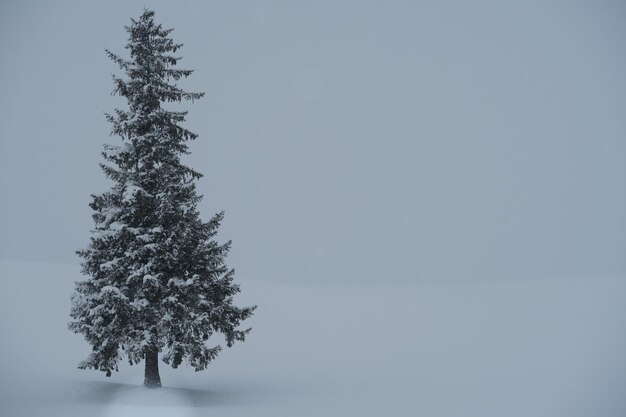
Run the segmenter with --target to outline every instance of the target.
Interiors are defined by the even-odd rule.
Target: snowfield
[[[0,416],[42,416],[153,416],[381,416],[578,417],[626,416],[626,277],[467,284],[379,285],[302,285],[240,280],[242,288],[237,305],[259,304],[257,312],[247,323],[254,328],[247,342],[224,350],[208,371],[197,373],[186,367],[175,371],[161,363],[162,390],[143,389],[143,365],[131,367],[125,363],[110,379],[100,372],[76,370],[76,364],[90,352],[86,342],[66,329],[73,281],[81,279],[78,266],[0,261]]]

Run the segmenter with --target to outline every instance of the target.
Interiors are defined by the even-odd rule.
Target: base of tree
[[[147,388],[153,389],[154,388],[161,388],[162,386],[160,381],[144,381],[144,386]]]
[[[158,349],[153,349],[146,352],[145,357],[145,373],[144,386],[148,388],[159,388],[162,386],[158,367]]]

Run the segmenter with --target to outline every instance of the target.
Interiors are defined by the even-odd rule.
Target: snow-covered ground
[[[143,367],[125,365],[110,379],[97,372],[76,370],[76,364],[89,353],[89,345],[66,329],[73,281],[81,278],[77,266],[0,261],[0,416],[222,416],[429,416],[532,417],[626,416],[626,277],[469,284],[425,285],[295,285],[258,281],[243,281],[239,304],[258,304],[259,308],[249,324],[254,328],[247,342],[224,351],[208,371],[197,373],[190,369],[170,370],[163,363],[160,370],[165,389],[148,391],[141,387]]]

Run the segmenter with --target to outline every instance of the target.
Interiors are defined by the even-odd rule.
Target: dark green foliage
[[[224,264],[231,243],[218,244],[214,239],[224,214],[220,212],[207,222],[201,221],[197,207],[200,200],[195,183],[202,175],[181,163],[180,156],[188,152],[187,142],[196,138],[196,134],[182,127],[187,112],[167,110],[164,103],[200,99],[204,94],[183,91],[175,82],[190,75],[193,71],[175,68],[180,58],[174,55],[181,46],[168,37],[171,32],[154,23],[152,11],[147,10],[128,27],[130,60],[108,51],[108,55],[124,71],[124,78],[114,77],[115,93],[127,99],[128,110],[117,109],[106,117],[112,126],[112,134],[121,138],[121,146],[104,146],[102,170],[114,184],[108,192],[94,196],[91,205],[95,226],[89,247],[77,252],[82,259],[83,272],[89,278],[76,284],[69,327],[76,333],[82,333],[93,348],[93,352],[79,367],[102,370],[110,376],[124,353],[131,364],[139,363],[150,349],[159,349],[164,361],[175,368],[185,360],[197,370],[205,369],[221,349],[220,345],[211,346],[207,344],[213,332],[224,333],[228,346],[243,340],[250,329],[238,330],[240,323],[253,314],[254,307],[239,308],[233,305],[233,297],[240,289],[233,281],[234,272]]]

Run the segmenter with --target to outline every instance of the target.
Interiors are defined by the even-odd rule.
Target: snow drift
[[[151,415],[188,416],[218,415],[223,416],[373,416],[377,415],[566,417],[626,415],[626,398],[622,397],[626,381],[626,278],[622,277],[436,285],[295,285],[241,280],[242,290],[237,302],[260,305],[255,316],[249,322],[253,329],[247,342],[224,352],[206,371],[197,373],[183,365],[178,371],[162,365],[163,390],[147,391],[142,388],[143,368],[125,366],[110,379],[98,372],[76,370],[76,366],[89,352],[88,343],[66,329],[73,281],[81,279],[78,266],[2,261],[0,267],[0,416],[100,416]]]

